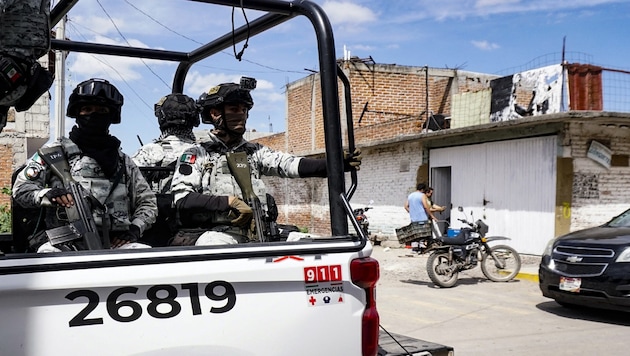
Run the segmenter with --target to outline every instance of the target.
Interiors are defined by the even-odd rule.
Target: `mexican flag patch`
[[[191,164],[194,164],[196,160],[196,155],[192,154],[187,154],[185,153],[181,156],[180,161],[181,162],[187,163]]]

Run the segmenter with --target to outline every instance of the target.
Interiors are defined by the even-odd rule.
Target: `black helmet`
[[[161,130],[173,126],[187,126],[194,127],[199,126],[200,122],[198,108],[194,99],[186,95],[174,93],[162,97],[154,106],[155,115],[158,119],[159,126]]]
[[[213,122],[210,116],[210,109],[221,107],[225,104],[245,104],[250,111],[254,104],[250,93],[256,86],[256,81],[254,78],[242,77],[240,83],[241,84],[231,83],[226,83],[215,86],[209,89],[208,92],[202,94],[197,102],[201,110],[201,118],[203,123],[213,123]]]
[[[93,78],[79,83],[70,96],[67,108],[67,116],[73,118],[77,118],[80,112],[80,108],[84,105],[101,105],[109,108],[113,114],[111,122],[115,124],[120,123],[121,119],[121,110],[124,100],[122,95],[114,85],[103,79]]]

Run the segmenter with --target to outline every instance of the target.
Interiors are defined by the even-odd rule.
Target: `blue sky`
[[[630,0],[360,0],[334,1],[315,0],[326,12],[333,26],[337,57],[342,59],[344,46],[352,55],[361,58],[372,57],[376,63],[461,69],[481,73],[508,74],[559,62],[564,36],[569,60],[585,62],[621,69],[629,69],[630,48],[627,44],[628,24],[630,20]],[[231,12],[229,8],[182,0],[80,0],[67,16],[66,37],[74,40],[182,51],[188,51],[232,30]],[[194,65],[189,72],[183,92],[196,99],[204,91],[221,82],[237,82],[241,76],[256,77],[259,87],[252,92],[255,103],[248,122],[248,130],[284,132],[286,120],[285,85],[318,70],[316,45],[311,25],[305,18],[295,18],[266,33],[251,38],[241,61],[235,60],[232,48]],[[121,139],[123,150],[131,154],[140,146],[136,134],[147,144],[160,134],[152,105],[169,92],[176,63],[73,53],[68,56],[66,71],[66,97],[78,82],[91,77],[105,78],[114,83],[125,96],[122,124],[112,126],[111,132]],[[237,10],[234,19],[237,28],[244,24],[243,14]],[[245,10],[249,21],[261,15],[258,11]],[[66,132],[73,126],[73,119],[66,119]],[[236,43],[236,53],[242,49],[244,43]],[[211,128],[203,123],[201,128]]]

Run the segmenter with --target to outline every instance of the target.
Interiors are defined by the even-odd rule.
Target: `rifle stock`
[[[74,200],[74,205],[70,207],[65,208],[69,224],[69,229],[51,229],[46,233],[53,244],[68,241],[68,236],[72,232],[83,241],[86,249],[91,250],[102,249],[104,246],[109,249],[109,241],[103,242],[98,233],[98,229],[93,218],[92,211],[87,200],[87,195],[82,186],[73,179],[70,170],[68,162],[61,146],[47,147],[42,148],[38,151],[39,155],[50,168],[54,174],[60,178],[68,191],[72,196]]]
[[[251,181],[251,173],[246,152],[227,152],[227,161],[229,169],[242,191],[245,202],[252,208],[255,224],[256,236],[260,242],[266,242],[267,240],[264,233],[264,213],[259,199],[254,192]]]

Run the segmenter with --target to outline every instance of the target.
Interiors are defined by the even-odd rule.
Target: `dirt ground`
[[[420,255],[410,249],[404,248],[392,248],[375,245],[372,256],[378,260],[380,264],[380,278],[379,283],[394,283],[404,279],[415,280],[420,280],[430,282],[426,269],[426,262],[429,254],[424,254]],[[525,273],[536,275],[540,260],[540,256],[521,255],[522,266],[521,270]],[[480,268],[477,267],[467,271],[460,272],[461,277],[484,278]]]

